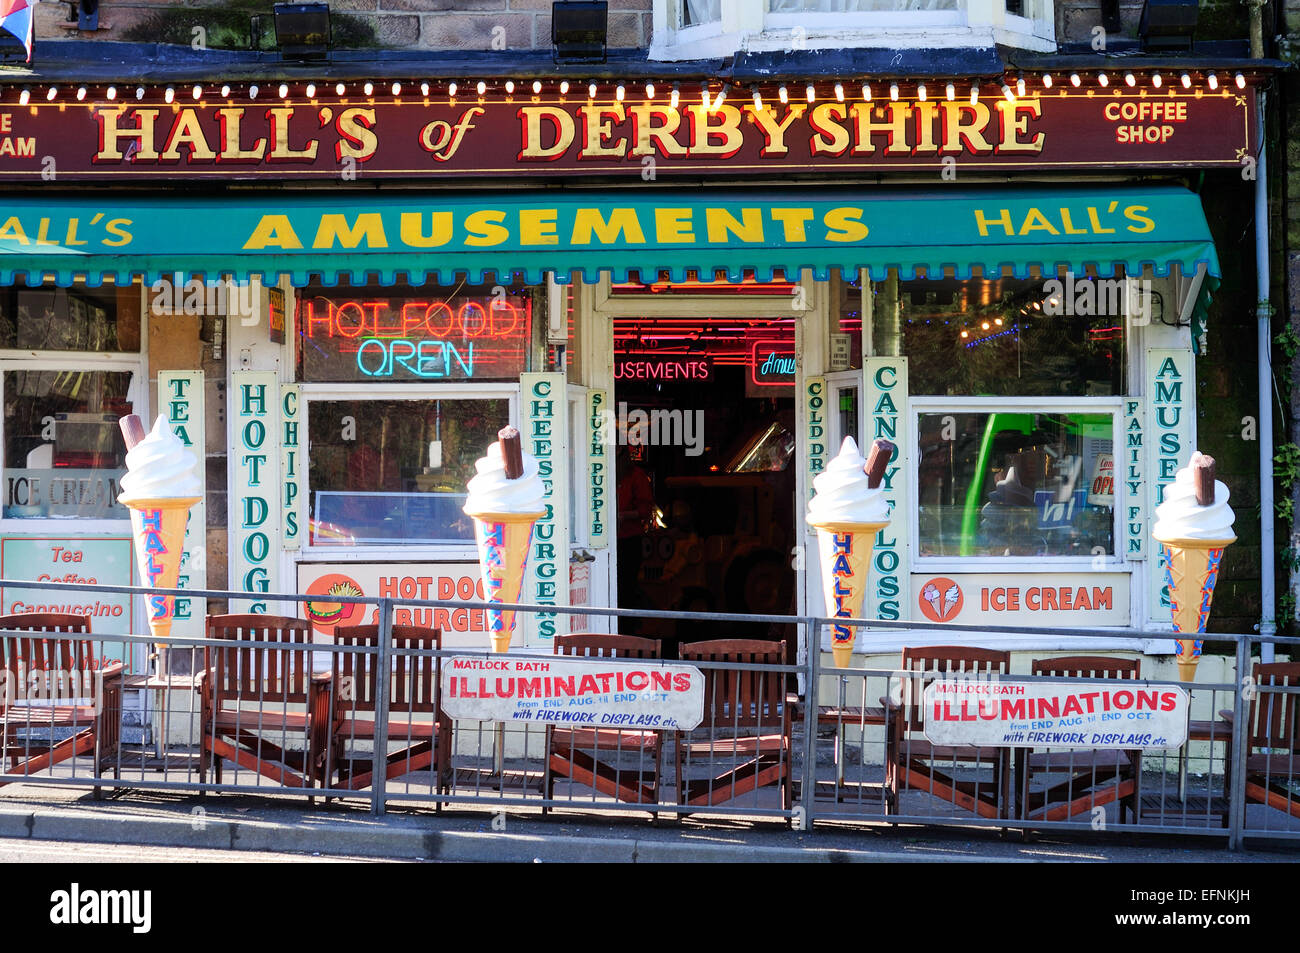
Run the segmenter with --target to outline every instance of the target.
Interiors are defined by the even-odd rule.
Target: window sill
[[[1033,633],[1023,634],[991,633],[984,635],[966,632],[950,634],[934,630],[894,630],[866,632],[859,635],[855,649],[855,659],[868,658],[867,668],[891,668],[894,661],[876,661],[880,656],[896,654],[904,649],[949,644],[1019,652],[1065,651],[1080,654],[1114,651],[1138,651],[1145,655],[1168,655],[1176,653],[1176,645],[1173,639],[1158,632],[1152,632],[1149,637],[1105,637],[1105,629],[1098,629],[1099,637],[1041,635]],[[825,655],[830,653],[830,639],[823,639],[822,650]]]

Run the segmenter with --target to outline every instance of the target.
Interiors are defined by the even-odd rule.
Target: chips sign
[[[925,737],[934,745],[957,746],[1083,749],[1176,749],[1186,741],[1189,698],[1185,690],[1177,686],[1114,682],[1108,683],[1014,682],[975,677],[938,679],[924,688],[922,717]]]
[[[453,657],[444,660],[441,679],[441,701],[444,712],[455,719],[507,722],[533,722],[562,725],[635,730],[691,730],[703,721],[704,677],[700,669],[687,665],[604,659],[531,659],[523,657]]]

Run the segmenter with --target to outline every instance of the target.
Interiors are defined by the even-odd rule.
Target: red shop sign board
[[[0,181],[41,180],[52,160],[60,182],[185,178],[361,181],[378,176],[393,178],[529,175],[640,175],[652,161],[656,177],[721,172],[751,175],[797,171],[892,171],[956,167],[967,170],[1240,167],[1255,151],[1255,86],[1184,90],[1178,83],[1150,89],[1144,76],[1143,88],[1052,89],[1008,101],[990,86],[975,104],[967,97],[780,104],[773,88],[765,93],[763,108],[732,100],[711,108],[683,102],[674,110],[665,99],[617,102],[553,95],[494,98],[382,98],[254,101],[239,93],[226,100],[167,104],[154,96],[137,102],[53,102],[0,106]]]

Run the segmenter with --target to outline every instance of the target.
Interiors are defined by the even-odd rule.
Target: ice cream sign
[[[933,574],[913,574],[911,587],[916,594],[914,618],[937,623],[1060,626],[1125,625],[1129,623],[1130,575],[1126,573],[1061,573]]]

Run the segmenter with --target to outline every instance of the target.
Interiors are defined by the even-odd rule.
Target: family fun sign
[[[691,730],[703,720],[704,674],[693,666],[601,659],[550,660],[502,657],[456,657],[446,659],[441,674],[442,709],[452,718],[487,721],[524,721],[632,729]]]
[[[923,694],[924,735],[935,745],[1046,748],[1131,749],[1142,748],[1169,749],[1180,747],[1186,739],[1189,700],[1186,691],[1176,686],[1059,683],[1047,682],[1017,683],[975,678],[938,679],[925,687]]]

